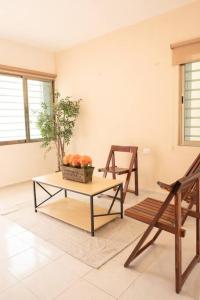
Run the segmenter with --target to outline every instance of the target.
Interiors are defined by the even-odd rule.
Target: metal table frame
[[[67,191],[68,191],[84,195],[90,197],[90,212],[91,232],[91,236],[94,236],[94,218],[99,217],[113,215],[120,215],[122,219],[123,217],[123,183],[117,184],[114,186],[108,188],[92,195],[88,195],[88,194],[66,188],[60,188],[60,187],[45,183],[41,183],[35,180],[33,180],[33,184],[34,202],[35,212],[37,212],[37,208],[41,206],[44,203],[49,200],[57,194],[61,192],[61,191],[65,191],[64,192],[65,197],[67,197]],[[107,213],[103,214],[94,214],[94,197],[112,189],[116,190],[115,191],[115,195],[114,193],[113,199]],[[46,192],[49,196],[48,198],[38,204],[37,202],[37,198],[36,185],[37,185]],[[120,212],[111,212],[114,204],[116,200],[120,200]],[[49,186],[55,187],[60,189],[53,194],[52,194],[45,188],[44,188],[43,184]],[[119,198],[118,194],[120,194]]]

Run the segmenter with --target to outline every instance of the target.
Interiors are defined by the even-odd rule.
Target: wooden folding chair
[[[199,202],[200,173],[196,173],[196,174],[181,178],[170,186],[170,191],[164,202],[155,199],[149,198],[132,207],[125,210],[125,215],[145,223],[149,224],[149,225],[125,263],[124,267],[128,267],[131,262],[155,241],[163,230],[175,234],[175,256],[176,292],[179,293],[185,281],[193,268],[200,260],[200,206]],[[181,237],[185,237],[185,230],[182,226],[188,216],[196,218],[196,254],[184,272],[182,274],[182,254]],[[189,203],[187,208],[183,208],[181,205],[183,198],[183,194],[185,198],[191,191],[195,191],[195,197],[193,197],[191,201],[196,201],[195,211],[191,209],[191,203]],[[144,243],[155,226],[158,230],[152,239],[144,245]],[[169,203],[174,199],[174,205]]]
[[[127,192],[136,193],[134,194],[138,195],[138,164],[137,151],[138,147],[132,146],[120,146],[112,145],[110,150],[105,168],[101,168],[97,170],[100,172],[103,172],[103,176],[106,177],[108,173],[112,174],[113,179],[116,179],[116,175],[121,175],[126,174],[125,185],[124,183],[123,192],[123,200],[125,199],[126,195]],[[127,168],[116,167],[115,155],[115,152],[124,152],[131,153],[131,157],[129,167]],[[135,174],[135,190],[131,190],[128,188],[132,172],[136,173]]]

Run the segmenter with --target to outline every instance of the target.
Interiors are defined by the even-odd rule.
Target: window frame
[[[52,87],[52,103],[54,103],[55,82],[55,77],[57,77],[53,74],[50,74],[39,72],[38,71],[38,76],[36,75],[37,73],[36,71],[31,71],[23,69],[22,69],[18,69],[26,74],[25,75],[21,74],[14,71],[13,73],[9,71],[7,72],[3,70],[1,70],[1,64],[0,66],[0,75],[4,75],[9,76],[18,77],[22,78],[23,99],[24,105],[24,117],[25,127],[26,139],[9,141],[0,141],[0,146],[16,144],[24,144],[37,142],[41,142],[42,138],[31,139],[30,136],[30,130],[29,113],[28,92],[28,88],[27,81],[29,80],[33,80],[46,82],[50,82]],[[49,77],[54,77],[52,78],[48,78],[42,77],[46,75],[45,74]],[[15,71],[19,68],[13,68]],[[8,67],[9,69],[13,69],[11,68],[13,67]],[[30,75],[28,75],[28,72],[30,72]],[[32,75],[32,73],[36,73],[34,74]],[[41,74],[42,76],[39,75]]]
[[[181,64],[180,66],[179,64],[179,128],[178,141],[178,145],[181,146],[186,146],[199,147],[200,145],[200,141],[186,141],[184,137],[184,121],[185,123],[184,114],[184,76],[185,74],[184,70],[185,64]]]

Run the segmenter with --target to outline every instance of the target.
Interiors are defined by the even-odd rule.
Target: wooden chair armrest
[[[171,191],[172,187],[173,186],[159,181],[156,183],[163,189],[168,190],[166,191]]]

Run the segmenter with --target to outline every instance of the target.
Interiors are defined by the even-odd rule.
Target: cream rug
[[[94,268],[98,268],[120,252],[137,239],[143,232],[146,226],[143,224],[125,217],[124,219],[117,218],[96,231],[95,232],[95,236],[93,237],[87,232],[46,215],[40,212],[36,213],[33,212],[33,208],[22,208],[18,211],[11,213],[7,216],[20,225],[24,227],[43,239],[46,240],[76,258],[88,265]]]

